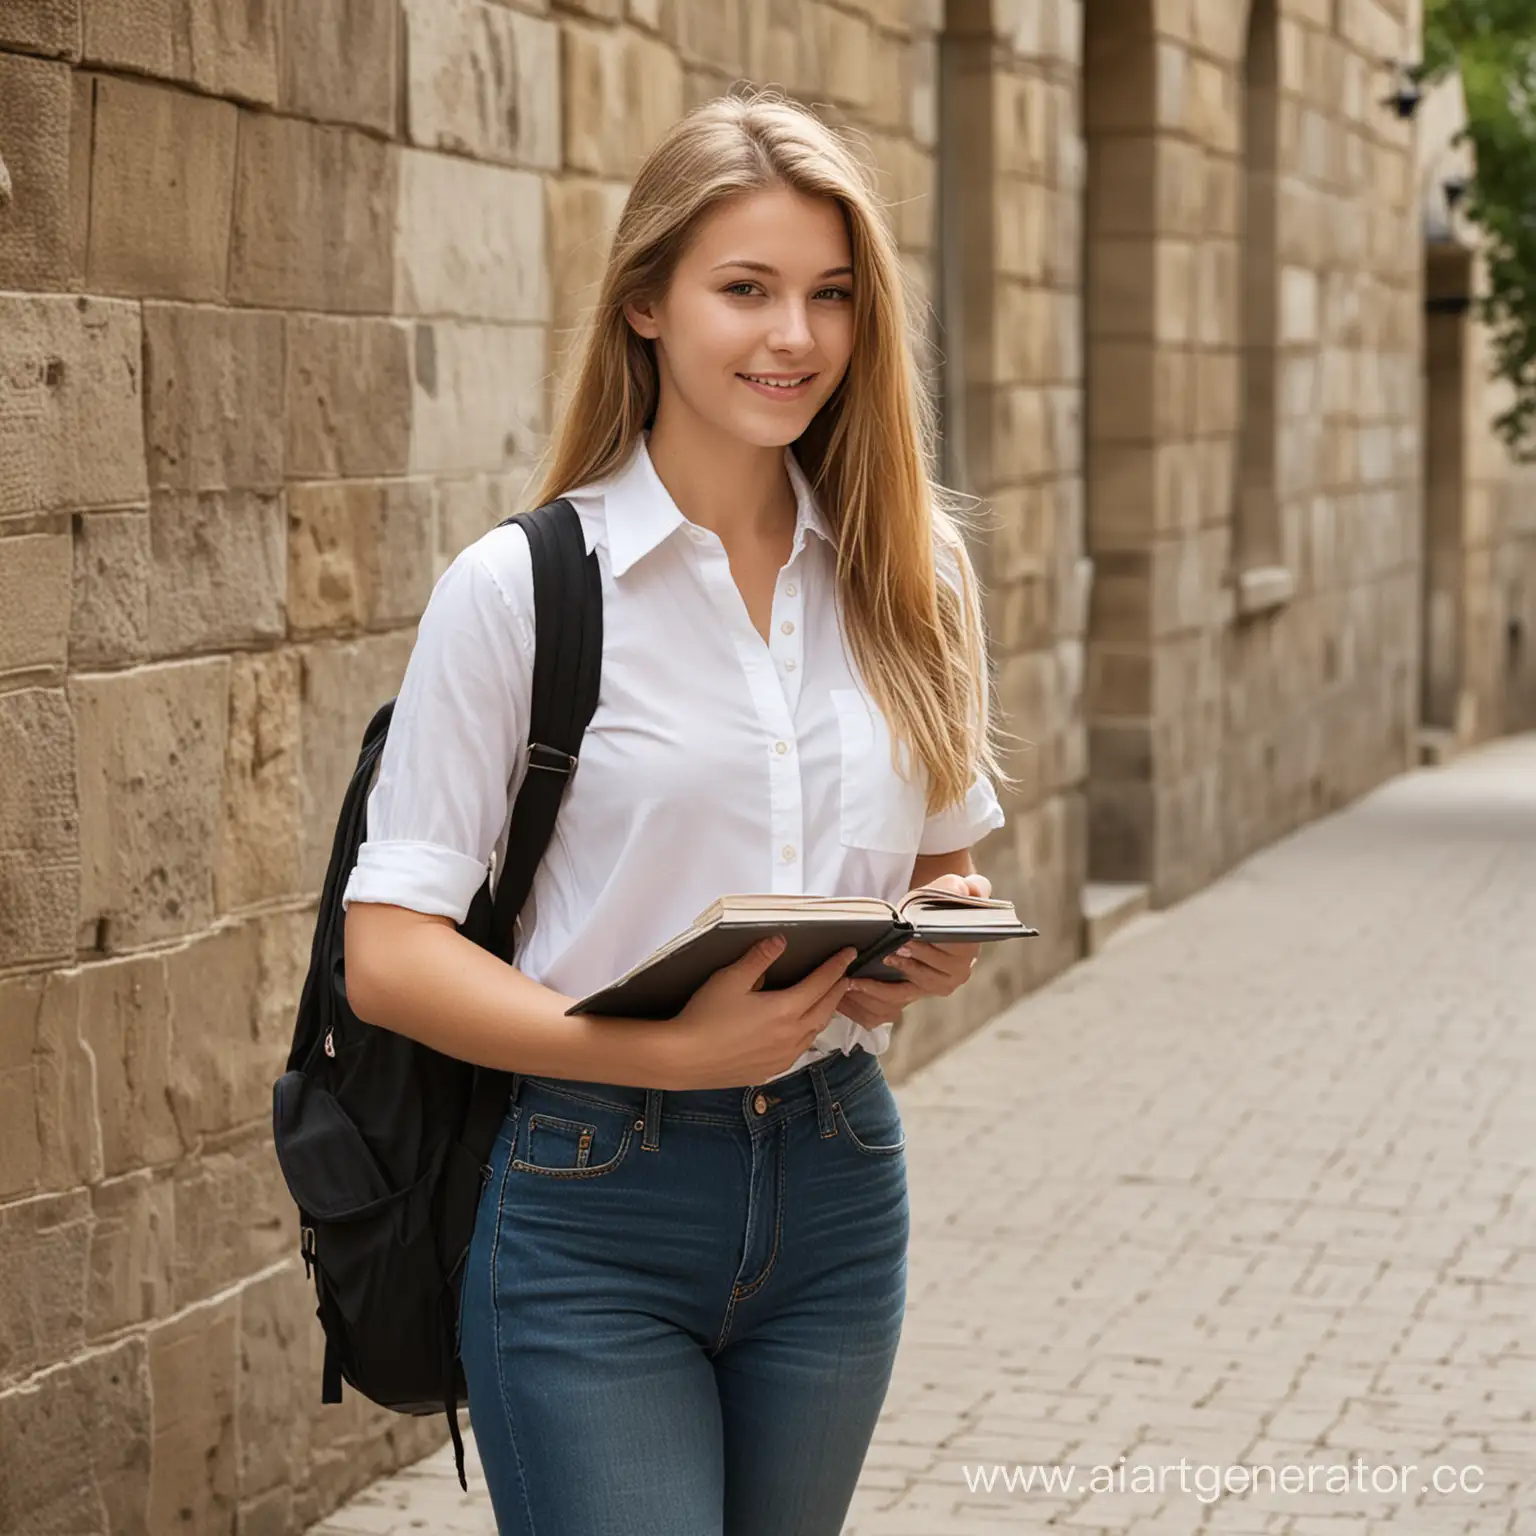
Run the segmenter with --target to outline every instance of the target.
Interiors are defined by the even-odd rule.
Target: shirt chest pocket
[[[926,789],[921,772],[910,779],[897,772],[892,760],[892,736],[887,718],[871,698],[858,688],[831,689],[839,733],[841,781],[839,805],[839,836],[845,846],[915,857],[926,819]],[[910,753],[903,751],[903,762],[910,761]]]

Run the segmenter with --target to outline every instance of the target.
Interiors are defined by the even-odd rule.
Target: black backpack
[[[404,1414],[447,1412],[461,1485],[466,1486],[457,1408],[467,1395],[457,1357],[458,1279],[510,1089],[510,1076],[464,1063],[354,1015],[345,996],[342,893],[365,835],[367,801],[395,703],[391,698],[371,718],[342,806],[323,887],[287,1070],[273,1086],[274,1138],[283,1176],[300,1212],[300,1251],[315,1287],[325,1342],[322,1402],[340,1402],[343,1381],[376,1403]],[[602,645],[602,596],[596,558],[587,554],[578,516],[569,502],[560,501],[506,520],[523,525],[532,555],[536,632],[528,772],[514,806],[500,879],[488,874],[457,931],[510,961],[514,923],[547,845],[597,699]]]

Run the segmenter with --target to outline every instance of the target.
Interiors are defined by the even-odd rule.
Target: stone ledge
[[[1294,572],[1287,567],[1274,565],[1252,567],[1238,574],[1236,585],[1236,611],[1239,619],[1250,618],[1274,611],[1286,605],[1296,593],[1296,578]]]
[[[1421,727],[1417,734],[1417,760],[1422,767],[1443,767],[1461,754],[1462,742],[1455,731],[1441,728]]]
[[[1150,904],[1150,886],[1139,882],[1090,882],[1084,886],[1081,901],[1084,956],[1091,956],[1101,952],[1114,936],[1134,919],[1148,911]]]

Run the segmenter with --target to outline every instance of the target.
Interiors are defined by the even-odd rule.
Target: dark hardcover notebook
[[[762,987],[767,991],[792,986],[844,947],[859,951],[846,974],[868,979],[902,981],[902,975],[881,962],[911,938],[932,942],[987,942],[1033,936],[1038,932],[1020,921],[1011,902],[924,887],[912,892],[894,905],[878,898],[830,898],[811,896],[736,895],[719,898],[685,930],[609,985],[574,1004],[567,1013],[655,1019],[675,1016],[714,971],[737,960],[755,943],[777,933],[786,937],[786,949],[769,967]]]

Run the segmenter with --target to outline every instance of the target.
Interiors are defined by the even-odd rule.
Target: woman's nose
[[[776,322],[769,338],[770,345],[776,350],[804,351],[810,347],[814,340],[809,324],[807,310],[802,304],[788,304],[776,315]]]

